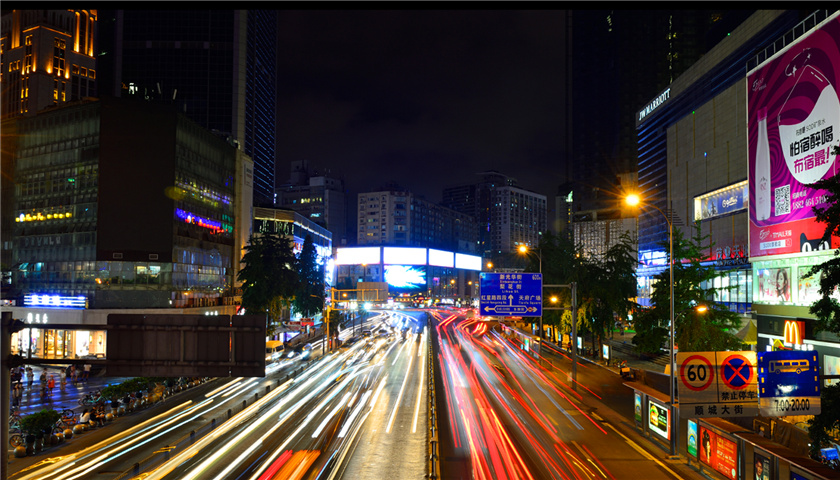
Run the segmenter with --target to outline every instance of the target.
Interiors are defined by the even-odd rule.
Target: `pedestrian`
[[[22,382],[19,381],[14,384],[13,393],[13,405],[19,409],[22,403],[22,399],[23,387]]]
[[[66,391],[66,379],[67,375],[65,369],[61,369],[60,374],[60,390],[62,394],[67,392]]]
[[[84,409],[79,421],[80,424],[88,424],[90,421],[90,414],[88,410],[89,409]]]
[[[26,370],[26,374],[28,385],[28,390],[31,391],[33,385],[34,379],[34,373],[33,369],[29,366],[27,366],[25,370]]]
[[[47,381],[46,370],[43,370],[39,377],[40,395],[42,401],[46,401],[47,395]]]
[[[55,386],[55,379],[53,374],[50,374],[49,379],[47,385],[48,391],[48,395],[52,395],[53,390]]]
[[[76,385],[77,381],[77,370],[75,364],[73,365],[71,365],[71,380],[74,385]]]
[[[84,381],[85,379],[86,383],[89,378],[91,369],[91,365],[89,364],[84,364]]]

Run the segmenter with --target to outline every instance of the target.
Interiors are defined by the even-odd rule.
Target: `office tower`
[[[291,162],[291,175],[289,180],[276,188],[275,205],[280,208],[292,210],[299,213],[306,218],[324,227],[332,233],[334,243],[338,245],[347,243],[346,226],[346,202],[343,181],[311,171],[307,160]]]
[[[101,95],[136,96],[147,100],[173,104],[180,111],[204,127],[223,137],[231,137],[254,162],[254,204],[272,206],[274,193],[276,70],[276,11],[246,10],[173,10],[101,10],[100,15],[100,45],[99,54]]]

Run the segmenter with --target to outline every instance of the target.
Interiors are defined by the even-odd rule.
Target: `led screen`
[[[481,257],[477,256],[455,253],[455,268],[467,270],[482,271],[482,261]]]
[[[388,247],[384,247],[383,252],[383,258],[384,264],[401,265],[426,265],[426,248],[410,248]]]
[[[425,266],[403,265],[385,265],[384,270],[384,277],[389,286],[389,291],[396,293],[415,293],[427,290],[426,271]]]
[[[428,249],[428,264],[434,266],[454,268],[454,256],[453,252],[443,251],[432,249]]]
[[[336,263],[338,265],[350,265],[373,264],[380,264],[380,247],[359,247],[357,248],[338,248]]]

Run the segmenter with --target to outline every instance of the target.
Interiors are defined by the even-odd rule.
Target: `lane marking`
[[[629,445],[640,453],[645,457],[655,462],[659,465],[676,479],[681,479],[681,476],[674,472],[658,459],[653,456],[641,447],[615,428],[615,427],[608,423],[605,424],[608,426],[628,442]]]

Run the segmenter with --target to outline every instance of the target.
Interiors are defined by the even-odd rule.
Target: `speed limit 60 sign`
[[[714,380],[715,374],[715,367],[709,359],[702,355],[691,355],[680,364],[679,375],[684,386],[693,391],[697,392],[701,392],[705,390],[711,385]]]
[[[724,417],[751,416],[757,414],[758,408],[756,359],[755,352],[745,351],[741,352],[679,352],[676,359],[677,365],[680,417]]]

